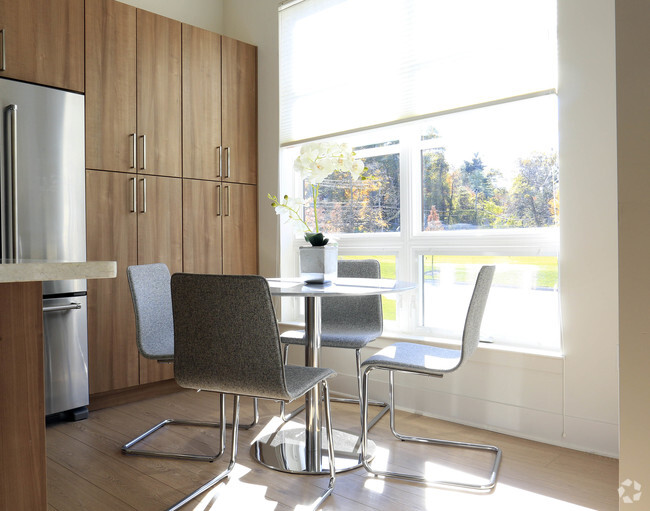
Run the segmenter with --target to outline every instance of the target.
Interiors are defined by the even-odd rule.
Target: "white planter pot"
[[[338,245],[326,245],[324,246],[303,246],[299,248],[300,277],[307,283],[315,283],[319,284],[329,282],[336,278],[337,274]]]

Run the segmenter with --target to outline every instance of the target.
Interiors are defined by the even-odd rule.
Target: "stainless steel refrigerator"
[[[0,200],[1,256],[3,265],[16,260],[81,261],[86,260],[84,116],[84,99],[82,95],[51,88],[0,78],[0,106],[3,112],[0,127]],[[76,419],[87,415],[88,391],[86,280],[68,280],[43,282],[45,401],[47,415],[70,411]]]

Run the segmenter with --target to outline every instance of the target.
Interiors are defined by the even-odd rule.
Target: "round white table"
[[[284,472],[307,474],[320,474],[329,473],[329,462],[327,451],[323,446],[323,437],[321,427],[321,409],[319,405],[323,401],[319,385],[306,394],[306,420],[304,428],[282,429],[254,443],[251,450],[252,456],[265,466]],[[305,366],[319,367],[321,343],[321,297],[374,295],[401,292],[416,288],[414,283],[384,279],[375,279],[337,278],[334,282],[323,284],[307,284],[299,278],[268,278],[271,295],[283,297],[305,297],[305,329],[307,340],[305,355]],[[333,435],[336,454],[335,465],[337,473],[359,467],[362,463],[359,436],[336,430]]]

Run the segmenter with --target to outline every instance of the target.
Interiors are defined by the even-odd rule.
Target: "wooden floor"
[[[217,398],[212,393],[183,392],[93,412],[89,419],[75,423],[50,424],[47,428],[48,509],[59,511],[87,510],[98,511],[136,510],[141,511],[166,509],[225,468],[228,454],[213,463],[184,461],[121,455],[120,446],[166,417],[217,420]],[[322,509],[363,511],[472,509],[491,510],[549,509],[556,510],[618,510],[618,461],[611,459],[529,441],[398,411],[398,430],[407,433],[498,445],[504,453],[496,490],[487,494],[475,494],[371,477],[362,469],[339,474],[334,492]],[[284,474],[263,467],[251,459],[248,446],[255,437],[276,427],[278,404],[262,400],[260,425],[240,433],[238,465],[227,481],[186,506],[186,510],[292,510],[314,501],[327,483],[327,477]],[[377,444],[376,463],[388,469],[422,470],[440,477],[477,478],[489,468],[490,455],[473,453],[469,456],[444,449],[395,441],[389,432],[386,416],[373,430],[371,437]],[[149,447],[209,452],[216,446],[217,430],[210,429],[175,427],[156,434]],[[333,404],[334,427],[356,431],[358,419],[354,405]],[[250,417],[252,408],[249,400],[242,400],[242,419]]]

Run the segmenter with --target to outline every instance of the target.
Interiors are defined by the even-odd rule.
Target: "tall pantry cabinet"
[[[257,148],[256,53],[252,45],[253,60],[244,62],[245,70],[231,60],[236,76],[248,76],[247,101],[241,106],[247,113],[246,135],[230,137],[245,147],[241,148],[233,142],[224,151],[222,136],[222,59],[221,36],[111,0],[86,0],[86,138],[88,259],[117,260],[118,278],[106,281],[89,281],[89,370],[91,395],[173,378],[173,367],[139,357],[135,341],[135,322],[125,269],[130,265],[164,262],[172,272],[257,273]],[[225,178],[229,158],[232,177],[240,162],[246,162],[245,182]],[[230,246],[251,256],[237,258],[237,264],[223,265]],[[243,151],[246,156],[240,158],[234,151]]]
[[[257,272],[257,72],[255,47],[199,28],[184,24],[182,28],[183,56],[183,251],[184,271],[233,274],[248,274]]]

